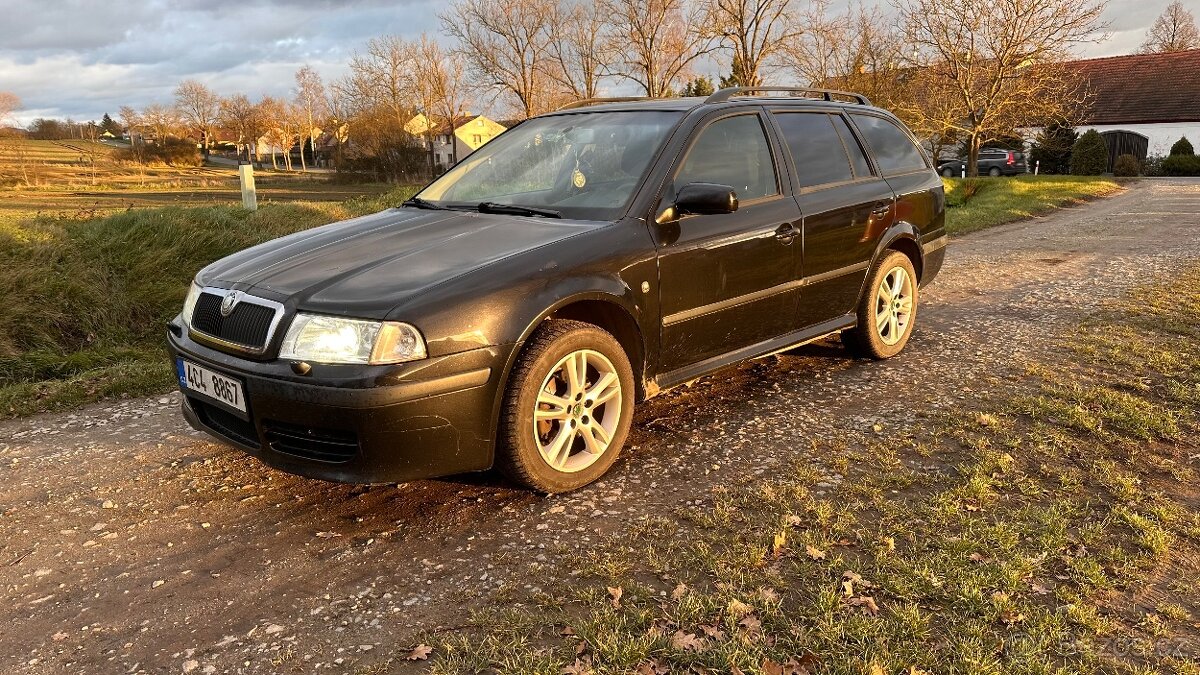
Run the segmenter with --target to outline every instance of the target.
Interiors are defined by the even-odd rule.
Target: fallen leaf
[[[640,663],[635,670],[635,675],[665,675],[671,671],[657,659],[652,659]]]
[[[157,588],[165,584],[165,580],[156,580],[152,582],[151,586],[153,587],[151,588]]]
[[[760,630],[762,625],[760,620],[752,614],[743,618],[738,625],[745,629],[748,633],[756,633]]]
[[[319,538],[329,539],[343,536],[339,533],[328,531],[320,531],[315,534]]]
[[[977,552],[972,554],[968,557],[974,562],[979,563],[983,563],[990,562],[990,559],[981,554]]]
[[[560,636],[566,637],[569,636],[573,636],[577,633],[569,626],[565,626],[560,632]]]
[[[683,651],[701,651],[704,646],[704,642],[693,633],[685,633],[681,630],[675,633],[671,639],[671,645],[676,649]]]
[[[679,583],[673,590],[671,594],[672,599],[678,600],[684,596],[688,592],[688,587],[683,583]]]
[[[587,650],[589,646],[587,640],[580,640],[576,646],[576,655],[582,656]]]
[[[854,591],[853,582],[849,580],[843,580],[841,583],[842,592],[846,597],[850,597],[854,595]]]
[[[870,666],[868,671],[869,675],[887,675],[885,670],[877,662],[873,662]]]
[[[723,641],[726,635],[724,631],[717,627],[707,624],[703,624],[699,626],[701,630],[705,635],[718,641]]]
[[[586,675],[592,672],[589,662],[577,658],[573,664],[566,666],[560,671],[561,675]]]
[[[873,616],[878,615],[879,609],[876,603],[871,596],[861,596],[848,599],[847,601],[850,605],[862,608],[865,612]]]
[[[1031,590],[1035,593],[1041,595],[1049,594],[1051,592],[1049,588],[1039,583],[1032,583],[1031,586]]]
[[[931,675],[930,671],[927,671],[916,666],[911,666],[908,670],[908,675]]]
[[[802,519],[798,516],[794,515],[788,515],[785,520],[785,524],[790,527],[800,527],[803,523]]]
[[[780,598],[777,592],[771,588],[764,587],[760,589],[758,593],[760,598],[767,603],[774,603],[778,602]]]
[[[826,552],[811,545],[806,545],[805,551],[808,556],[809,557],[814,560],[824,560],[826,557]]]
[[[810,670],[794,658],[782,664],[780,664],[770,659],[764,659],[761,669],[764,675],[810,675]]]
[[[60,631],[52,635],[52,640],[57,642],[66,639],[68,636],[68,634]]]
[[[621,606],[621,598],[623,594],[623,588],[619,586],[617,587],[606,587],[610,597],[610,601],[613,607],[619,609]]]
[[[406,658],[411,661],[423,661],[428,659],[433,650],[430,646],[423,644],[419,644],[410,651]]]
[[[754,611],[753,607],[735,598],[735,599],[730,600],[727,606],[727,611],[731,616],[738,617],[744,616]]]
[[[774,535],[772,552],[775,558],[781,557],[783,549],[786,547],[787,535],[786,531],[780,531]]]
[[[886,551],[891,552],[895,552],[895,541],[893,537],[883,537],[881,541]]]

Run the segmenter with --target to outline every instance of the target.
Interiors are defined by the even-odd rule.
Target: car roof
[[[702,107],[734,102],[804,107],[826,107],[830,106],[887,112],[872,105],[866,97],[855,93],[819,89],[766,87],[733,87],[720,90],[707,97],[646,98],[639,97],[587,99],[568,105],[543,115],[567,114],[581,112],[658,111],[669,111],[686,112]],[[754,92],[788,92],[784,95],[755,95]]]

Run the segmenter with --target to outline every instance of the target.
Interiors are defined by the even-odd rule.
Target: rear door
[[[796,176],[796,201],[803,215],[802,288],[797,317],[798,325],[808,326],[839,317],[853,310],[878,238],[893,221],[893,193],[887,183],[878,175],[845,118],[838,112],[777,109],[772,114],[788,149]]]

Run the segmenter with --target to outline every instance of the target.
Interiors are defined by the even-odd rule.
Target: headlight
[[[402,322],[379,322],[300,313],[296,316],[283,340],[280,358],[337,364],[388,364],[423,359],[427,355],[424,341],[417,329]]]
[[[181,314],[182,319],[184,323],[190,325],[192,316],[197,302],[201,294],[202,288],[193,280],[187,294]]]

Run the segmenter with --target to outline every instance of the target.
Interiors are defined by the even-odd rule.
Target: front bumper
[[[312,478],[355,483],[389,483],[488,469],[493,461],[497,393],[512,346],[488,347],[389,367],[315,365],[307,376],[295,375],[286,361],[251,361],[200,345],[174,329],[168,332],[168,347],[173,360],[180,357],[242,381],[249,419],[245,420],[182,387],[184,417],[195,428],[242,449],[278,469]]]

